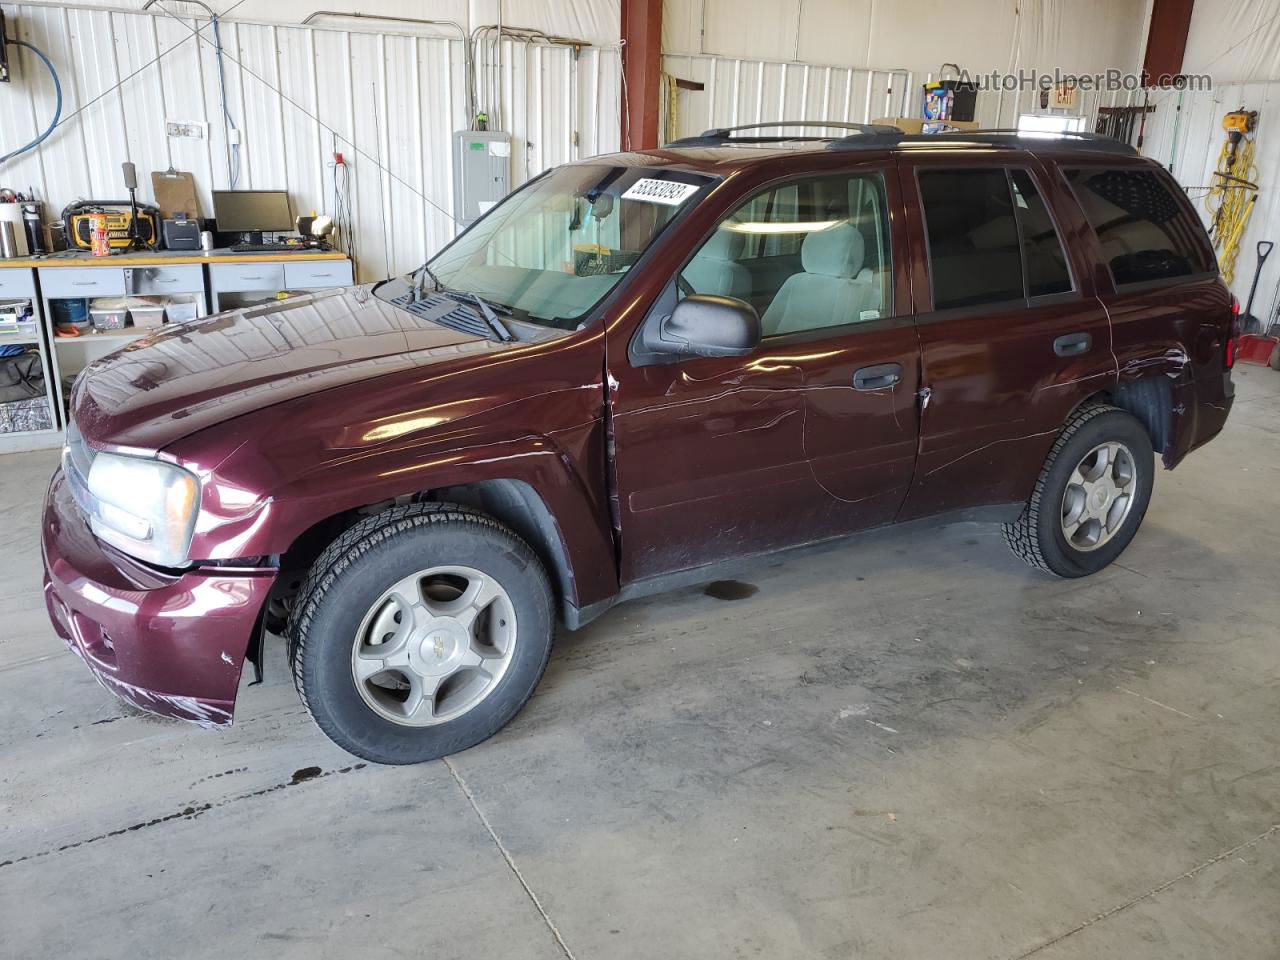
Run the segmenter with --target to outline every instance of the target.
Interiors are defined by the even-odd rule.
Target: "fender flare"
[[[286,481],[248,511],[213,518],[212,526],[197,533],[192,555],[215,561],[284,555],[311,529],[357,509],[402,497],[431,493],[438,499],[463,502],[489,510],[537,549],[564,601],[577,607],[593,603],[618,592],[618,579],[607,503],[578,470],[570,457],[551,436],[529,435],[516,438],[460,444],[443,441],[414,447],[412,459],[401,446],[355,452]],[[578,430],[589,433],[598,425],[589,423]]]

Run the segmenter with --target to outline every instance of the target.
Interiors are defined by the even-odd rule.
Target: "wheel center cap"
[[[445,660],[454,647],[454,639],[448,630],[437,630],[428,635],[426,643],[430,648],[428,655],[439,661]]]
[[[428,627],[413,653],[414,665],[424,675],[443,675],[453,671],[456,663],[468,646],[466,631],[456,621],[438,620]]]

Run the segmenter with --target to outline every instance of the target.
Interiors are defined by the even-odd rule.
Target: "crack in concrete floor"
[[[1011,959],[1016,960],[1025,960],[1083,931],[1159,894],[1180,882],[1194,877],[1204,870],[1228,858],[1269,838],[1280,830],[1280,824],[1275,824],[1261,833],[1202,862],[1185,872],[1152,888],[1144,893],[1134,897],[1112,908],[1097,914],[1058,935]]]
[[[550,932],[567,960],[577,960],[549,914],[515,862],[512,856],[484,813],[455,765],[446,757],[443,762],[512,873],[541,917],[543,922]]]

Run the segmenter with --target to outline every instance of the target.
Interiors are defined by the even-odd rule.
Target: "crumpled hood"
[[[444,327],[393,306],[374,295],[372,284],[302,296],[263,305],[229,311],[187,323],[167,326],[90,365],[77,381],[72,396],[73,417],[82,434],[90,441],[156,449],[206,427],[259,409],[332,388],[456,358],[463,354],[509,349],[509,345]]]

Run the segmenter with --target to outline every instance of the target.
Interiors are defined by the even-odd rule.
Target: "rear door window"
[[[1088,167],[1063,170],[1088,220],[1096,232],[1115,283],[1119,286],[1196,275],[1214,270],[1214,263],[1202,226],[1155,172],[1145,169]]]
[[[1038,297],[1068,293],[1074,289],[1061,237],[1034,177],[1024,168],[990,168],[973,169],[951,168],[921,169],[918,177],[928,240],[934,310],[1022,301]]]
[[[918,180],[926,220],[934,310],[1020,300],[1025,297],[1017,218],[1011,186],[1004,168],[965,169],[941,168],[920,170]]]

